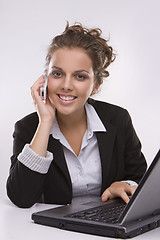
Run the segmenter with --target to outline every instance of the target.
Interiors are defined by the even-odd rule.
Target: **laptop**
[[[131,198],[128,204],[125,204],[122,199],[118,198],[110,200],[104,203],[98,198],[90,198],[89,201],[83,202],[74,201],[69,205],[61,206],[38,212],[32,214],[32,220],[36,223],[49,226],[56,227],[61,229],[68,230],[90,234],[109,237],[120,238],[130,238],[151,230],[160,226],[160,149],[140,182],[135,192]]]

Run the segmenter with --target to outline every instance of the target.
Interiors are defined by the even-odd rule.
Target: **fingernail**
[[[102,201],[105,201],[105,196],[102,196]]]

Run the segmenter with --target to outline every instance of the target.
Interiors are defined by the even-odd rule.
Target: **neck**
[[[60,128],[63,128],[72,129],[80,125],[85,123],[86,124],[87,124],[87,120],[85,108],[84,106],[82,109],[73,114],[68,115],[64,115],[58,112],[57,113],[57,120]]]

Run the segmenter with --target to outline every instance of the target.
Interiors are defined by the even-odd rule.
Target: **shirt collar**
[[[87,103],[86,102],[85,107],[87,116],[87,120],[88,128],[91,132],[97,132],[99,131],[106,132],[106,129],[99,117],[96,111],[92,105]]]
[[[86,102],[85,106],[87,118],[87,122],[88,126],[87,130],[91,137],[92,134],[93,136],[93,132],[97,132],[101,131],[102,132],[106,132],[106,129],[99,117],[96,111],[92,105]],[[50,134],[56,139],[61,139],[63,135],[60,130],[56,117],[55,117],[51,130]]]

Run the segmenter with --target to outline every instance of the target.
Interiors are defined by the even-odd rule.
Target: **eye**
[[[77,74],[75,75],[78,80],[84,80],[89,77],[84,74]]]
[[[53,77],[58,78],[62,77],[64,75],[59,71],[53,71],[52,73]]]

